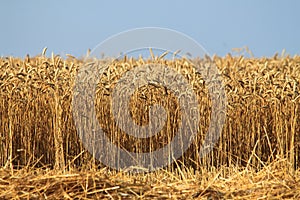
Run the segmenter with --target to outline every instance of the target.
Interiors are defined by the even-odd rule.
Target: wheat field
[[[99,124],[113,143],[131,152],[148,152],[162,147],[172,140],[178,129],[181,114],[178,101],[173,93],[162,86],[152,85],[143,86],[133,94],[129,105],[132,118],[140,125],[145,125],[149,120],[148,105],[159,104],[166,108],[168,117],[165,125],[159,133],[149,139],[137,139],[127,134],[116,125],[111,109],[112,92],[117,81],[125,72],[146,64],[161,64],[171,68],[182,75],[192,87],[197,97],[200,113],[199,131],[194,141],[185,153],[171,165],[150,173],[132,174],[125,171],[116,171],[102,164],[90,154],[82,143],[77,133],[72,113],[72,104],[73,90],[77,73],[84,64],[83,59],[68,56],[64,58],[57,56],[47,57],[43,55],[22,58],[6,57],[0,58],[0,135],[1,142],[0,151],[0,198],[31,199],[45,199],[78,198],[89,199],[100,198],[127,199],[131,198],[142,199],[222,199],[239,198],[244,199],[255,198],[276,199],[287,198],[292,199],[300,198],[300,93],[300,56],[276,56],[269,58],[249,58],[241,56],[228,56],[199,59],[193,62],[203,66],[215,64],[220,71],[227,99],[226,118],[219,140],[210,154],[200,158],[199,151],[210,123],[211,105],[208,90],[201,74],[195,72],[193,64],[184,58],[170,60],[157,57],[153,59],[139,58],[125,58],[108,62],[104,60],[99,62],[109,66],[100,77],[96,92],[95,107]]]

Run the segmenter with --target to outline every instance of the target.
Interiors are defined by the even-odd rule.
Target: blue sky
[[[53,53],[63,55],[67,53],[78,57],[84,55],[89,48],[93,49],[96,45],[112,35],[130,29],[142,27],[160,27],[172,29],[184,33],[193,38],[205,48],[211,55],[215,54],[223,56],[232,51],[232,48],[239,48],[247,45],[256,57],[267,56],[273,56],[276,52],[281,53],[284,48],[290,55],[300,54],[300,1],[294,0],[279,1],[275,0],[264,0],[240,1],[236,0],[220,1],[215,0],[203,1],[179,1],[175,0],[171,1],[154,0],[150,1],[133,0],[121,1],[94,1],[90,0],[82,1],[68,0],[54,1],[24,1],[10,0],[1,2],[0,23],[0,56],[17,56],[24,57],[27,53],[33,56],[41,53],[44,47],[48,47],[48,54]]]

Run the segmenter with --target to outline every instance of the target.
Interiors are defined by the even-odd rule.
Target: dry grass
[[[219,169],[215,169],[207,170],[203,169],[195,172],[191,169],[176,170],[172,172],[165,170],[161,170],[148,174],[131,175],[127,173],[118,172],[114,172],[105,168],[97,170],[78,171],[74,169],[67,172],[61,172],[56,170],[24,168],[22,170],[12,171],[2,168],[0,171],[0,198],[33,199],[72,199],[76,198],[85,199],[93,199],[97,198],[106,199],[208,199],[286,199],[296,199],[300,198],[300,174],[299,170],[292,173],[285,171],[286,159],[278,159],[271,164],[258,172],[251,170],[234,167],[223,167]]]
[[[74,80],[75,76],[84,61],[70,57],[64,60],[58,56],[47,58],[43,56],[22,59],[9,57],[0,59],[0,163],[2,167],[0,173],[0,198],[7,198],[101,198],[182,198],[244,198],[299,198],[300,132],[299,102],[300,57],[247,58],[243,57],[233,57],[229,55],[223,58],[217,57],[197,61],[201,66],[214,62],[221,72],[228,100],[227,119],[221,136],[212,153],[198,161],[198,150],[209,125],[210,107],[211,103],[203,79],[185,59],[173,60],[157,59],[153,61],[140,59],[127,59],[114,61],[101,78],[97,90],[96,104],[97,116],[101,125],[113,142],[130,151],[143,152],[159,148],[172,139],[178,127],[178,102],[172,93],[164,88],[151,85],[136,92],[131,100],[131,114],[138,124],[144,124],[148,122],[147,105],[157,103],[166,107],[168,112],[168,120],[163,130],[149,140],[133,138],[122,132],[113,122],[109,103],[113,86],[121,75],[132,68],[147,63],[165,64],[182,74],[192,86],[198,98],[200,111],[201,111],[199,133],[193,145],[174,165],[162,170],[147,174],[133,175],[123,172],[115,172],[100,165],[85,150],[76,133],[71,110]]]

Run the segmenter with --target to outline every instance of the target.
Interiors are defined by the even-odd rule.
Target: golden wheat
[[[227,118],[218,142],[212,152],[199,160],[199,150],[210,123],[211,103],[205,81],[186,58],[169,60],[164,58],[164,54],[156,58],[152,51],[152,59],[126,58],[112,61],[100,78],[97,87],[95,102],[97,117],[103,130],[112,142],[132,152],[148,152],[162,147],[172,140],[180,125],[180,106],[173,92],[160,85],[151,84],[139,88],[131,97],[129,107],[133,119],[139,126],[149,123],[149,105],[158,104],[166,108],[168,117],[164,128],[154,136],[146,139],[130,136],[117,127],[112,114],[110,101],[114,87],[119,79],[129,70],[147,64],[158,64],[170,67],[184,76],[193,89],[198,98],[200,114],[199,132],[190,148],[168,169],[146,174],[132,175],[107,169],[87,152],[76,132],[72,112],[72,102],[74,81],[78,71],[84,65],[84,61],[69,55],[65,60],[52,54],[51,58],[45,57],[46,47],[41,56],[33,57],[28,56],[24,59],[8,57],[0,59],[0,166],[0,198],[58,199],[65,198],[83,198],[87,199],[102,198],[140,198],[144,199],[163,198],[185,199],[198,198],[220,199],[235,198],[247,199],[268,198],[300,198],[300,175],[300,133],[299,106],[300,56],[264,58],[252,58],[227,56],[223,58],[217,56],[193,61],[203,67],[208,67],[213,63],[217,65],[222,76],[228,102],[226,114]],[[99,62],[106,66],[107,62],[103,60]]]
[[[224,58],[219,57],[209,58],[197,61],[199,65],[209,65],[212,61],[217,65],[222,74],[228,100],[227,117],[221,136],[212,153],[199,161],[198,152],[209,125],[211,104],[206,86],[201,74],[196,73],[193,65],[184,58],[169,60],[164,58],[165,54],[160,57],[151,59],[140,59],[126,58],[113,61],[102,76],[97,87],[96,105],[97,115],[102,128],[106,131],[111,140],[130,151],[144,152],[162,147],[172,139],[178,128],[178,122],[180,114],[177,100],[171,92],[160,86],[150,85],[140,88],[131,99],[131,112],[134,120],[141,125],[148,123],[148,105],[157,103],[165,107],[168,112],[168,120],[163,130],[149,140],[133,138],[120,130],[114,122],[110,105],[111,93],[116,82],[123,74],[129,70],[142,65],[154,63],[164,65],[172,68],[184,76],[192,86],[198,98],[200,111],[200,121],[198,137],[181,159],[182,163],[196,167],[203,166],[220,166],[229,165],[250,166],[258,170],[278,157],[286,157],[293,168],[298,168],[300,163],[299,158],[300,127],[299,122],[299,91],[300,57],[266,58],[257,59],[253,58],[235,57],[228,55]],[[58,168],[65,168],[67,162],[73,161],[79,166],[89,163],[88,159],[92,159],[88,152],[80,153],[85,150],[79,139],[74,126],[71,107],[74,81],[77,72],[84,62],[71,56],[64,60],[60,57],[52,55],[51,59],[41,56],[23,59],[9,57],[0,59],[0,81],[1,113],[0,136],[2,143],[0,151],[0,165],[21,166],[37,162],[38,166],[48,165]]]

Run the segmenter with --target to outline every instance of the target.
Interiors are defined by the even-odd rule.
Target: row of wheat
[[[226,120],[220,137],[212,152],[199,160],[199,150],[210,123],[211,103],[206,86],[200,73],[196,73],[191,63],[184,58],[172,60],[164,59],[124,59],[111,61],[108,67],[101,76],[98,84],[95,101],[97,117],[102,128],[112,142],[129,151],[138,152],[148,152],[162,147],[172,140],[178,129],[181,114],[176,96],[170,91],[161,86],[153,85],[144,86],[134,93],[130,101],[130,111],[134,120],[140,125],[146,124],[149,120],[148,105],[159,104],[166,108],[168,117],[165,125],[161,131],[151,138],[145,139],[141,138],[137,139],[123,132],[115,123],[110,104],[113,89],[116,82],[125,72],[148,63],[164,64],[182,74],[193,88],[198,99],[200,112],[199,132],[194,142],[179,160],[184,165],[214,167],[225,166],[247,166],[259,169],[278,157],[286,157],[290,168],[298,168],[300,164],[300,112],[299,105],[300,57],[268,58],[256,58],[234,57],[229,55],[223,58],[219,57],[208,58],[196,61],[200,65],[212,63],[216,64],[221,74],[226,93],[228,103],[226,107]],[[9,57],[0,59],[0,166],[20,167],[28,164],[61,168],[71,165],[83,167],[99,164],[86,150],[77,133],[72,114],[72,102],[74,81],[78,71],[84,64],[83,60],[70,57],[66,59],[56,56],[49,58],[42,56],[22,59]]]

